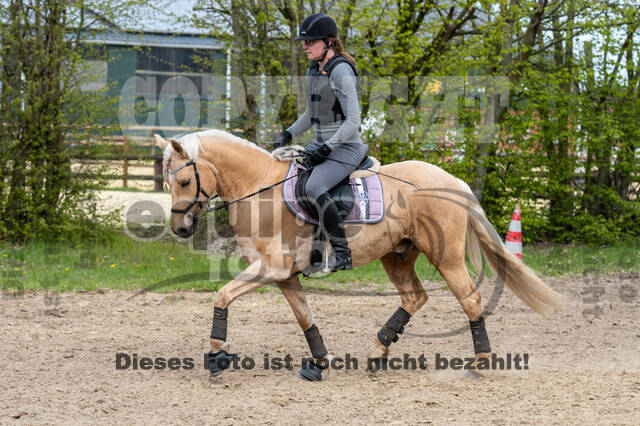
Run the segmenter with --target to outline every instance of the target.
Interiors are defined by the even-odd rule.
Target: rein
[[[421,189],[419,186],[409,181],[399,178],[393,176],[379,171],[375,171],[369,168],[365,169],[362,169],[373,173],[393,179],[412,186],[417,189]],[[327,158],[326,160],[335,162],[351,166],[355,166],[356,165],[344,161]]]
[[[206,212],[209,213],[222,209],[227,209],[228,206],[266,191],[275,187],[297,176],[296,174],[254,192],[231,201],[224,201],[222,205],[210,207],[209,204],[212,199],[218,197],[217,192],[209,196],[201,186],[199,174],[195,160],[191,160],[186,163],[167,173],[172,175],[181,170],[189,166],[193,166],[197,186],[195,196],[193,200],[186,208],[182,209],[171,208],[172,213],[186,214],[197,204],[201,208],[206,204]],[[200,199],[201,192],[206,198],[205,200]]]
[[[207,207],[206,211],[209,213],[221,209],[226,208],[230,205],[251,197],[259,194],[263,192],[281,184],[297,176],[296,174],[277,182],[270,185],[259,190],[234,200],[227,202],[226,200],[221,206]],[[215,198],[218,194],[214,194],[211,198]]]
[[[422,189],[417,185],[411,182],[379,171],[373,170],[369,168],[363,169],[358,169],[359,165],[344,161],[328,158],[324,161],[333,161],[337,163],[342,164],[348,165],[356,168],[356,170],[361,170],[368,171],[377,175],[387,177],[412,186],[418,190]],[[298,157],[295,156],[288,157],[283,157],[283,158],[292,160]]]
[[[201,186],[199,174],[195,160],[191,160],[173,170],[166,172],[172,175],[181,170],[189,166],[193,166],[197,186],[195,196],[192,202],[186,208],[182,209],[171,208],[171,213],[187,214],[196,204],[201,208],[206,205],[206,213],[210,213],[222,209],[227,209],[228,206],[259,194],[275,187],[297,176],[297,174],[293,175],[254,192],[231,201],[224,201],[222,205],[210,207],[209,202],[218,196],[217,192],[209,196]],[[367,168],[362,170],[364,170],[409,184],[417,189],[421,189],[416,184],[384,173]],[[344,161],[326,158],[326,160],[357,167],[358,166]],[[206,199],[200,199],[200,194],[204,195]]]

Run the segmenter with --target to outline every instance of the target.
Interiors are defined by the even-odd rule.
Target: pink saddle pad
[[[377,173],[366,177],[351,179],[350,184],[354,194],[355,201],[354,206],[345,219],[345,223],[350,223],[367,224],[380,222],[384,217],[384,208],[383,191],[380,179]],[[305,170],[301,165],[291,162],[286,178],[291,178],[283,184],[282,191],[284,201],[289,210],[299,218],[316,225],[318,222],[312,218],[304,211],[296,200],[295,191],[297,180],[297,173],[298,169]]]

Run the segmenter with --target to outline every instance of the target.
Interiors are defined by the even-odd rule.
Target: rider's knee
[[[305,189],[306,189],[306,194],[310,201],[315,202],[322,194],[326,192],[326,191],[314,185],[307,185]]]

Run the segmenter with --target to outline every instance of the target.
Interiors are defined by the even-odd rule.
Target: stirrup
[[[314,274],[319,273],[326,274],[343,270],[353,270],[352,261],[352,257],[350,253],[345,257],[344,257],[340,263],[335,261],[335,249],[331,256],[327,258],[323,259],[321,263],[310,263],[302,272],[303,277],[309,277]],[[333,262],[331,262],[331,257],[333,258]]]
[[[332,266],[330,271],[335,272],[341,270],[352,270],[353,268],[352,262],[353,262],[351,254],[349,248],[341,259],[340,258],[341,262],[336,261],[336,251],[337,250],[333,249],[334,264]]]

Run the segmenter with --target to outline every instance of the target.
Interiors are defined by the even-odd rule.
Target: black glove
[[[319,146],[317,145],[307,145],[302,153],[303,160],[302,161],[303,165],[307,168],[313,167],[325,161],[331,152],[331,150],[327,144],[323,144]]]
[[[288,144],[292,140],[292,136],[290,132],[286,130],[285,131],[281,133],[274,143],[273,148],[276,149],[284,146]]]

